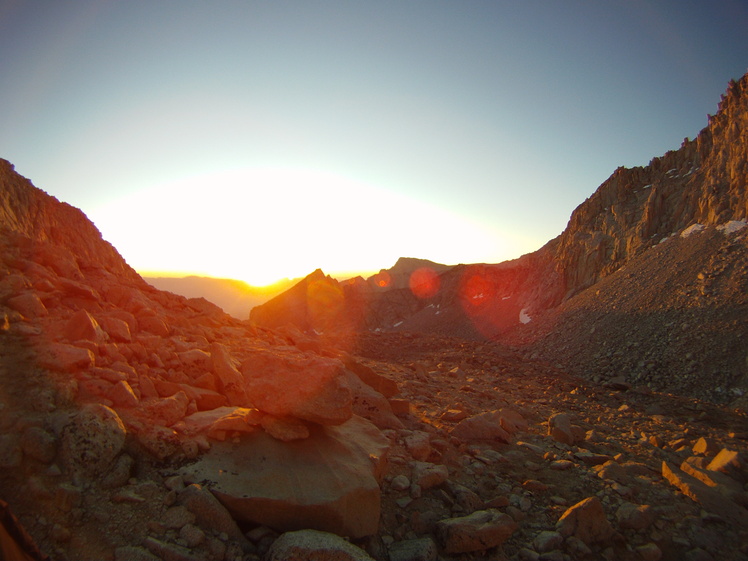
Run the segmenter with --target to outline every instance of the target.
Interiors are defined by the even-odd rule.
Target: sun
[[[272,286],[289,277],[281,273],[270,271],[265,272],[259,271],[254,271],[241,275],[241,279],[249,285],[256,288],[264,288]]]

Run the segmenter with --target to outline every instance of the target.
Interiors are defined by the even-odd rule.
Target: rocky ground
[[[745,415],[704,402],[659,394],[615,380],[605,386],[590,384],[522,357],[498,344],[402,334],[369,334],[324,342],[327,355],[342,349],[360,365],[396,382],[400,392],[390,401],[403,426],[382,430],[391,445],[381,484],[381,518],[376,534],[352,541],[375,559],[633,559],[748,559],[748,496],[745,491],[748,424]],[[160,460],[130,438],[124,446],[127,467],[115,467],[98,480],[67,470],[65,439],[54,431],[78,405],[61,391],[60,378],[34,366],[36,352],[11,324],[2,337],[2,394],[0,455],[3,495],[44,552],[54,559],[193,559],[367,558],[358,549],[344,557],[295,557],[282,552],[291,538],[263,525],[240,522],[239,530],[221,506],[198,493],[181,474],[193,461],[180,453]],[[335,549],[343,546],[306,539],[304,547]],[[234,432],[234,442],[246,437]]]
[[[685,231],[654,241],[651,248],[589,289],[581,292],[554,309],[533,315],[533,322],[504,335],[503,340],[522,352],[525,357],[547,363],[597,383],[622,376],[633,385],[646,385],[653,389],[748,409],[748,355],[745,338],[748,328],[748,239],[745,221],[735,221],[715,227],[695,225]]]

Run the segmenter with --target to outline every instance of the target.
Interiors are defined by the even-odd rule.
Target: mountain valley
[[[620,560],[748,560],[748,235],[748,75],[730,84],[716,115],[696,138],[642,168],[619,169],[573,213],[566,231],[537,251],[507,263],[444,265],[408,257],[368,279],[335,280],[318,270],[239,319],[204,297],[186,297],[148,285],[123,259],[82,212],[37,189],[2,159],[0,168],[0,507],[7,503],[0,540],[4,555],[35,559],[91,559],[164,561],[319,559],[413,561],[486,559],[527,561]]]

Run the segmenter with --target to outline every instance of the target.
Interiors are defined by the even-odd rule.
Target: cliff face
[[[13,165],[0,158],[0,232],[14,238],[14,243],[27,246],[35,259],[54,262],[58,268],[65,267],[71,275],[71,269],[79,269],[75,276],[80,276],[80,269],[98,268],[134,282],[142,282],[139,276],[124,260],[112,245],[103,240],[99,231],[80,210],[58,200],[33,186],[30,181],[16,173]]]
[[[555,256],[556,267],[564,282],[567,297],[578,292],[617,270],[629,260],[665,238],[695,223],[714,225],[745,218],[748,214],[748,194],[745,187],[748,174],[748,73],[739,81],[731,82],[716,114],[693,141],[686,139],[680,149],[653,159],[647,167],[620,168],[588,199],[574,211],[566,229],[560,238]]]

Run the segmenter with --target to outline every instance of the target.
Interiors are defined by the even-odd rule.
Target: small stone
[[[548,552],[560,548],[564,541],[563,537],[560,533],[553,531],[542,531],[537,535],[533,541],[533,546],[536,551],[542,553]]]
[[[452,518],[443,520],[437,523],[436,531],[446,553],[462,553],[476,551],[482,551],[499,545],[511,536],[518,526],[511,516],[495,510],[485,510],[476,512],[464,517]]]
[[[464,411],[455,409],[450,409],[441,414],[440,420],[446,422],[458,422],[468,417],[468,413]]]
[[[104,476],[101,480],[102,487],[106,489],[112,489],[120,487],[127,484],[135,464],[133,458],[126,454],[121,454],[115,461],[112,467]]]
[[[641,530],[648,528],[653,523],[654,519],[652,508],[648,505],[637,505],[630,503],[623,503],[615,514],[620,528],[626,529]]]
[[[472,490],[458,483],[448,482],[447,487],[449,492],[454,499],[455,504],[461,508],[463,512],[470,513],[483,508],[484,504],[481,498]]]
[[[147,500],[132,489],[125,488],[117,491],[111,497],[112,502],[119,503],[125,503],[136,504],[143,503]]]
[[[210,491],[197,484],[192,484],[185,488],[179,495],[179,502],[185,506],[196,515],[197,522],[201,527],[211,531],[227,533],[233,540],[243,540],[244,536],[229,512]]]
[[[571,419],[569,415],[564,413],[558,413],[551,416],[548,421],[548,434],[555,440],[564,444],[573,445],[575,441],[575,439],[571,424]]]
[[[413,463],[412,483],[421,487],[421,489],[426,490],[437,486],[447,481],[449,474],[447,466],[417,461]]]
[[[574,536],[578,538],[588,545],[605,542],[612,538],[615,532],[607,519],[601,501],[596,497],[589,497],[567,509],[556,524],[557,531],[565,537]]]
[[[509,506],[510,502],[508,497],[504,496],[499,496],[492,499],[485,503],[485,508],[490,509],[503,508]]]
[[[566,548],[570,554],[571,554],[576,558],[585,559],[591,555],[592,551],[583,541],[578,538],[574,536],[569,536],[565,541]]]
[[[518,553],[518,557],[520,561],[539,561],[540,555],[536,552],[528,548],[521,548]]]
[[[390,485],[392,489],[398,491],[402,491],[408,489],[411,485],[410,481],[407,476],[403,475],[398,475],[393,478]]]
[[[431,454],[432,450],[429,434],[423,431],[414,431],[404,438],[404,444],[414,459],[420,461],[426,461]]]
[[[410,497],[402,497],[400,498],[395,500],[395,503],[402,509],[404,509],[408,507],[413,501],[414,500]]]
[[[734,477],[738,480],[741,480],[745,477],[743,471],[745,468],[745,462],[739,453],[725,448],[720,451],[708,465],[706,469],[710,471],[719,471]]]
[[[585,435],[585,441],[590,442],[597,443],[602,442],[606,439],[602,435],[593,429],[586,432]]]
[[[694,454],[699,454],[707,456],[713,456],[717,454],[720,450],[719,444],[711,438],[700,437],[693,446],[692,450]]]
[[[182,527],[179,534],[182,539],[184,539],[188,547],[196,547],[205,541],[205,533],[198,527],[190,523],[188,523]]]
[[[654,543],[648,543],[643,545],[636,547],[637,552],[643,561],[659,561],[662,557],[662,552],[658,546]]]
[[[435,561],[438,557],[438,551],[437,546],[431,537],[423,537],[425,538],[411,539],[392,543],[388,549],[390,561]]]
[[[115,383],[109,391],[108,394],[109,399],[113,402],[115,406],[130,408],[137,407],[140,401],[127,381],[121,379],[119,382]]]
[[[149,536],[143,540],[143,545],[160,559],[168,559],[174,561],[200,561],[201,557],[192,553],[189,549],[176,544],[168,543],[161,541]]]
[[[194,524],[197,517],[184,506],[180,505],[168,508],[160,520],[168,528],[175,529],[179,529],[188,524]]]
[[[501,411],[489,411],[465,419],[459,422],[450,432],[451,436],[455,437],[464,442],[477,440],[484,441],[497,441],[505,443],[511,443],[511,435],[502,425],[502,416]]]
[[[185,487],[184,478],[180,475],[175,475],[167,478],[164,482],[165,487],[170,490],[173,490],[178,492],[183,490]]]
[[[327,559],[339,561],[374,561],[367,553],[339,536],[330,533],[307,529],[303,530],[283,533],[271,546],[266,557],[266,561],[285,561],[295,559]]]

